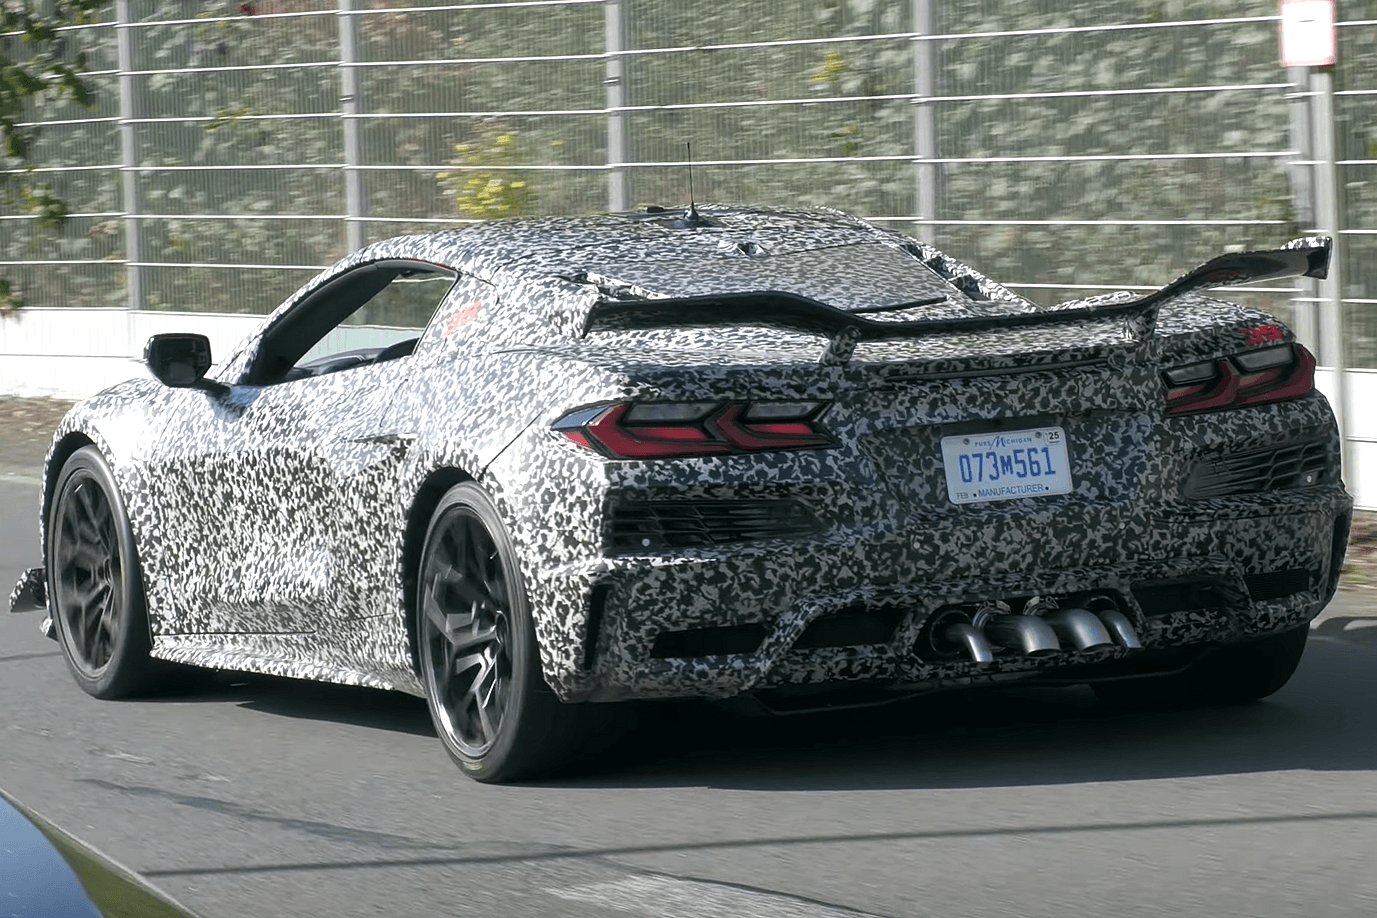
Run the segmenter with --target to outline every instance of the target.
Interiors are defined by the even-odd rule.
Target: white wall
[[[142,363],[143,345],[152,334],[171,332],[194,332],[208,335],[216,362],[230,355],[237,345],[263,322],[263,316],[100,309],[30,307],[0,321],[0,394],[16,396],[46,396],[74,399],[86,397],[125,379],[149,376]]]
[[[1356,369],[1346,371],[1345,420],[1349,467],[1345,473],[1345,480],[1357,506],[1362,509],[1377,509],[1377,370]],[[1332,369],[1320,368],[1316,375],[1316,386],[1326,395],[1337,414],[1339,411],[1336,374]]]
[[[0,319],[0,395],[82,398],[130,377],[148,375],[141,362],[142,347],[151,334],[167,332],[198,332],[209,336],[216,361],[228,356],[264,319],[260,316],[70,308],[26,308],[11,318]],[[1350,467],[1345,477],[1359,507],[1377,510],[1377,370],[1351,370],[1346,373]],[[1317,372],[1317,385],[1337,408],[1334,372],[1323,368]]]

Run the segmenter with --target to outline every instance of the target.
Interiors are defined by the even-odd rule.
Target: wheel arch
[[[143,579],[142,558],[137,530],[129,514],[127,496],[120,487],[115,467],[110,458],[108,444],[81,430],[74,430],[63,436],[52,449],[45,469],[40,514],[40,548],[49,579],[46,587],[51,602],[51,579],[53,575],[49,565],[49,517],[58,482],[69,459],[80,450],[90,446],[96,451],[109,470],[119,501],[123,504],[126,521],[130,527],[134,562],[138,569],[139,587],[146,604],[146,590]],[[155,637],[152,615],[146,610],[144,616],[150,646]]]
[[[413,673],[420,676],[416,623],[414,613],[417,596],[417,582],[421,555],[430,519],[444,494],[455,485],[476,480],[475,476],[458,467],[444,467],[431,472],[419,487],[407,515],[403,538],[401,566],[404,618],[408,656]]]
[[[58,480],[67,461],[75,452],[87,446],[98,446],[85,432],[75,431],[65,435],[52,449],[45,470],[40,511],[41,550],[46,560],[48,550],[48,517]]]

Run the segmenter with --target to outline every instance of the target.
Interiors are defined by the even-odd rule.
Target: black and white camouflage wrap
[[[861,342],[849,362],[820,366],[821,337],[752,325],[581,333],[590,308],[604,298],[675,298],[768,290],[795,294],[851,311],[946,297],[943,303],[869,315],[905,321],[1029,313],[1036,306],[931,247],[833,212],[702,206],[710,226],[676,227],[678,212],[504,221],[372,244],[317,277],[264,321],[269,329],[315,288],[355,267],[386,259],[412,259],[452,268],[459,278],[410,357],[263,387],[245,384],[260,341],[253,335],[211,373],[229,392],[168,388],[153,380],[129,381],[77,405],[57,430],[46,466],[45,511],[59,467],[76,448],[91,442],[109,461],[130,516],[146,588],[154,655],[171,661],[421,692],[408,633],[417,521],[423,527],[442,483],[472,478],[493,496],[515,543],[536,618],[544,677],[566,701],[648,697],[725,697],[783,686],[865,683],[923,689],[1099,663],[1129,653],[1119,648],[1035,658],[1002,655],[992,664],[926,658],[912,650],[930,616],[945,605],[1098,592],[1115,596],[1149,650],[1260,636],[1308,622],[1331,597],[1352,502],[1339,479],[1336,425],[1321,394],[1252,407],[1167,417],[1161,370],[1246,350],[1248,330],[1277,324],[1268,315],[1191,291],[1164,302],[1147,341],[1125,319],[1094,319]],[[833,448],[667,460],[609,460],[558,435],[550,426],[573,409],[628,400],[825,400]],[[958,506],[947,499],[940,440],[951,432],[1055,425],[1067,434],[1075,489],[1069,494]],[[799,501],[819,523],[810,535],[677,549],[615,552],[608,542],[609,509],[631,501],[779,501]],[[1290,442],[1319,444],[1328,468],[1315,482],[1208,500],[1188,500],[1181,485],[1198,462]],[[793,645],[813,619],[853,607],[898,609],[898,625],[887,643],[799,649]],[[765,637],[753,653],[686,658],[652,656],[660,633],[757,623]],[[1232,606],[1149,615],[1135,599],[1134,585],[1207,575],[1231,587]],[[1245,577],[1294,570],[1310,572],[1307,589],[1252,601]],[[1119,294],[1062,305],[1069,309],[1130,299]],[[450,318],[466,308],[475,315],[456,335]],[[602,608],[596,635],[588,628],[595,595]]]

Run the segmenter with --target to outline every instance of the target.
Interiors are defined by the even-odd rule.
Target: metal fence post
[[[623,53],[625,49],[625,23],[621,0],[607,0],[605,8],[605,40],[606,62],[605,80],[608,115],[607,130],[608,204],[610,212],[619,212],[629,210],[627,172],[624,164],[628,161],[625,122],[626,90]]]
[[[128,309],[135,310],[144,308],[143,255],[141,232],[138,140],[136,120],[143,113],[134,62],[131,29],[130,0],[116,0],[116,35],[118,76],[119,115],[118,126],[121,151],[121,188],[125,243],[127,294]]]
[[[1289,165],[1288,170],[1297,222],[1303,227],[1314,227],[1318,225],[1316,217],[1316,199],[1311,97],[1308,67],[1289,67],[1286,71],[1293,88],[1288,95],[1290,114],[1290,139],[1292,148],[1298,153],[1299,162]],[[1295,283],[1298,299],[1294,301],[1294,329],[1297,339],[1318,353],[1320,349],[1317,316],[1320,291],[1319,282],[1308,278],[1298,278]]]
[[[362,173],[359,168],[363,160],[360,114],[362,110],[362,87],[359,70],[355,65],[358,59],[358,33],[357,0],[339,0],[339,20],[341,87],[341,112],[343,132],[344,174],[346,214],[346,241],[350,251],[355,251],[366,245],[365,219],[368,214]]]
[[[916,162],[916,216],[919,221],[931,221],[937,219],[938,197],[938,165],[924,160],[933,160],[938,156],[935,104],[927,100],[936,94],[938,49],[935,42],[923,37],[936,34],[937,24],[934,0],[913,0],[912,11],[913,16],[915,85],[914,114],[914,146]],[[919,237],[936,245],[939,234],[934,224],[919,222],[918,230]]]
[[[1320,364],[1332,367],[1334,374],[1335,413],[1338,421],[1345,474],[1353,474],[1348,437],[1346,359],[1343,333],[1342,242],[1336,158],[1332,76],[1328,69],[1315,68],[1310,74],[1312,147],[1314,152],[1317,228],[1333,237],[1333,249],[1327,278],[1321,282],[1320,335]]]

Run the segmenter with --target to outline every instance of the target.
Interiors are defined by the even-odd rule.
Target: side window
[[[493,313],[497,298],[496,290],[491,284],[468,275],[460,275],[424,333],[417,348],[419,354],[464,349],[480,341]]]
[[[403,358],[411,354],[435,311],[454,283],[454,272],[421,262],[389,261],[362,266],[329,281],[298,304],[267,331],[245,382],[262,385],[333,373],[368,364]]]

